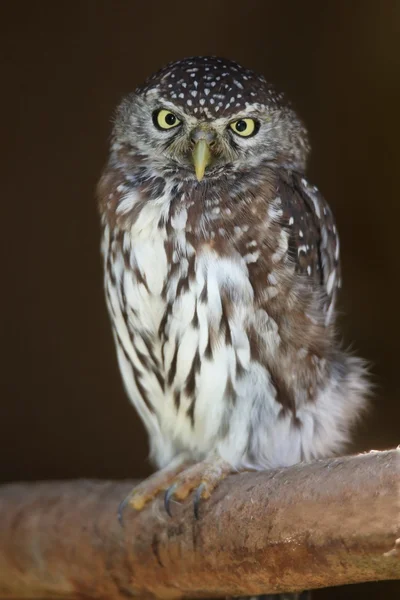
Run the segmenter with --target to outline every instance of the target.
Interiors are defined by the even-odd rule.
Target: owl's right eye
[[[181,121],[177,118],[175,114],[170,111],[165,109],[154,111],[153,116],[153,123],[158,129],[165,130],[171,129],[181,124]]]

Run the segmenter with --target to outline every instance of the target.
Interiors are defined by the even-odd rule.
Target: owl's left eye
[[[243,118],[245,119],[240,119],[233,122],[229,125],[233,132],[242,137],[249,137],[255,134],[258,130],[258,126],[257,122],[253,119],[249,118]]]
[[[155,126],[159,129],[166,130],[171,129],[179,125],[181,122],[176,116],[175,114],[170,111],[165,109],[154,111],[153,116],[153,122]]]

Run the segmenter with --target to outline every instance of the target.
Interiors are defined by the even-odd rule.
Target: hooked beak
[[[198,181],[202,180],[204,176],[206,167],[210,164],[212,157],[210,148],[214,143],[216,135],[214,131],[201,128],[195,129],[192,134],[192,142],[194,142],[194,148],[192,154],[196,177]]]
[[[196,143],[192,154],[196,177],[199,182],[203,179],[206,167],[208,166],[211,160],[211,154],[208,143],[205,139],[200,139]]]

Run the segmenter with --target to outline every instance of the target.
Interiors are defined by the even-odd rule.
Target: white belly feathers
[[[158,455],[157,462],[167,463],[178,451],[185,450],[199,457],[207,454],[215,445],[215,441],[228,418],[226,411],[231,409],[236,382],[237,368],[248,369],[250,361],[250,346],[245,330],[253,295],[245,261],[237,253],[221,257],[213,250],[212,242],[204,244],[196,251],[185,239],[186,210],[182,209],[171,221],[175,234],[173,254],[169,262],[164,242],[166,238],[165,229],[157,227],[161,210],[149,207],[142,211],[142,218],[137,220],[131,232],[123,232],[123,254],[118,249],[118,244],[109,238],[110,234],[106,226],[103,246],[106,268],[105,287],[117,345],[119,362],[127,392],[149,431],[154,453]],[[224,312],[223,297],[229,297],[231,309],[229,318]],[[194,273],[188,274],[190,262],[194,265]],[[224,343],[228,334],[230,343]]]

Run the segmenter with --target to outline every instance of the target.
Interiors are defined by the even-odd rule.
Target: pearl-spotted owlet
[[[125,389],[148,430],[152,458],[160,471],[136,488],[126,503],[139,510],[161,490],[166,489],[165,506],[169,512],[171,499],[183,500],[193,490],[197,512],[200,498],[207,498],[220,479],[233,470],[282,467],[340,452],[358,415],[363,408],[368,387],[363,362],[340,349],[335,333],[335,300],[340,283],[339,240],[331,210],[315,186],[308,183],[304,174],[309,147],[306,129],[284,96],[262,77],[232,61],[211,57],[196,57],[169,64],[123,100],[116,113],[109,160],[98,187],[102,226],[106,297]]]

